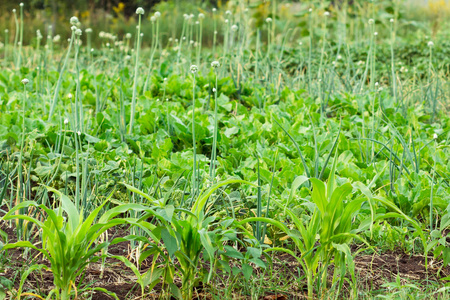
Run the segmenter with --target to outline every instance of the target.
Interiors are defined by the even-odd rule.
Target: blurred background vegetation
[[[362,0],[316,0],[308,1],[298,0],[294,1],[276,0],[278,10],[276,16],[272,16],[271,1],[265,0],[171,0],[164,1],[154,0],[24,0],[24,17],[26,21],[24,29],[24,44],[34,45],[36,38],[36,30],[40,31],[44,38],[43,43],[48,36],[60,35],[62,43],[71,36],[69,20],[71,16],[76,16],[80,19],[82,29],[92,28],[94,35],[98,35],[101,31],[112,32],[120,38],[128,32],[134,35],[137,22],[135,11],[137,7],[142,6],[145,10],[144,20],[142,27],[144,34],[144,45],[150,42],[152,29],[150,18],[155,11],[161,11],[166,21],[160,23],[160,36],[163,42],[167,42],[171,38],[179,38],[183,21],[183,13],[197,15],[202,12],[207,16],[203,22],[203,44],[212,45],[213,29],[212,8],[216,6],[219,10],[216,18],[220,40],[221,30],[225,19],[224,12],[228,9],[235,11],[243,3],[246,8],[250,8],[254,27],[264,29],[264,19],[270,17],[290,22],[278,22],[277,32],[282,40],[283,31],[282,24],[296,24],[296,30],[299,36],[309,36],[308,30],[303,17],[311,5],[316,9],[333,11],[334,6],[349,2],[348,17],[359,16],[368,19],[372,17],[371,3],[376,3],[377,8],[376,17],[378,23],[391,18],[395,10],[398,15],[396,19],[400,21],[398,30],[400,38],[402,32],[418,31],[418,36],[431,37],[433,38],[440,34],[443,39],[448,39],[450,31],[446,29],[450,19],[450,0],[378,0],[374,1]],[[11,0],[0,0],[0,43],[8,39],[9,45],[14,39],[15,29],[14,8],[19,13],[19,2]],[[262,34],[263,41],[266,35]],[[9,34],[4,34],[7,29]]]

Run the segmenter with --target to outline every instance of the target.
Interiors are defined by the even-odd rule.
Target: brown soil
[[[436,280],[440,277],[450,276],[450,267],[442,268],[442,261],[435,261],[431,256],[428,260],[428,274],[424,268],[424,256],[410,256],[399,253],[383,253],[385,254],[361,255],[357,256],[355,260],[356,273],[360,276],[358,280],[364,289],[380,289],[384,283],[395,281],[398,273],[402,283],[414,281],[419,282],[427,280]],[[162,286],[158,285],[150,292],[146,291],[145,296],[141,297],[140,285],[136,284],[136,279],[131,270],[115,259],[107,258],[102,278],[101,266],[100,262],[87,266],[84,282],[89,283],[91,287],[100,287],[115,293],[119,299],[158,299],[162,290]],[[299,275],[298,271],[300,267],[295,259],[286,254],[279,254],[273,260],[273,267],[271,271],[255,270],[267,279],[262,282],[271,282],[270,286],[262,287],[265,294],[259,299],[272,300],[299,299],[306,299],[306,284],[298,280]],[[15,290],[19,287],[21,272],[31,265],[36,263],[50,265],[35,251],[30,251],[27,260],[23,255],[23,250],[19,249],[8,250],[6,263],[0,262],[0,277],[8,278],[13,281]],[[43,270],[34,272],[28,276],[23,291],[33,292],[44,295],[53,288],[53,277],[50,271]],[[129,255],[129,245],[125,242],[109,247],[108,253],[114,255]],[[0,224],[0,229],[6,232],[11,243],[16,239],[14,230],[4,222]],[[212,299],[206,289],[197,291],[195,299]],[[100,292],[93,292],[92,299],[97,300],[110,299],[114,298]],[[109,234],[109,240],[119,236],[125,236],[127,232],[121,229]],[[225,286],[217,279],[213,284],[217,290]],[[237,297],[237,299],[251,299],[247,296]],[[142,271],[149,267],[143,262]],[[220,275],[216,277],[224,277]]]

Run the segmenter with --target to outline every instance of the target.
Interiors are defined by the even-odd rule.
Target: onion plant
[[[136,11],[136,13],[138,16],[137,34],[136,37],[137,41],[136,42],[136,51],[134,75],[132,95],[131,111],[130,116],[130,121],[128,133],[132,135],[134,122],[135,114],[135,109],[137,93],[138,75],[139,63],[140,45],[141,33],[140,35],[141,29],[141,18],[144,13],[144,9],[142,7],[138,7]]]
[[[75,39],[75,33],[77,29],[76,25],[79,23],[78,18],[73,16],[70,20],[72,34],[69,42],[69,46],[61,69],[59,73],[58,81],[57,82],[50,108],[49,113],[48,120],[51,121],[53,117],[56,107],[59,96],[59,92],[63,78],[64,72],[70,55],[71,49]]]

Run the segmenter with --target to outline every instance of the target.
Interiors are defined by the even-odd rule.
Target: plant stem
[[[131,111],[129,129],[128,133],[132,135],[134,122],[135,114],[136,97],[137,91],[138,71],[140,43],[140,39],[141,19],[141,14],[139,14],[138,17],[139,18],[138,22],[137,33],[136,54],[135,67],[134,74],[133,91],[132,96]]]

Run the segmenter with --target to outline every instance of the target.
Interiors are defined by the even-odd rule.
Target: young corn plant
[[[300,254],[296,254],[291,250],[285,248],[277,247],[266,249],[265,252],[279,251],[288,253],[294,257],[302,267],[307,279],[308,297],[313,300],[314,294],[314,283],[317,278],[318,282],[318,292],[323,293],[327,288],[328,267],[333,263],[334,267],[333,284],[338,282],[341,289],[345,275],[348,269],[354,282],[353,257],[350,252],[349,244],[354,239],[365,241],[357,235],[357,229],[352,230],[352,219],[360,208],[365,198],[358,198],[354,200],[347,200],[353,189],[352,185],[348,183],[338,187],[335,179],[336,157],[327,183],[317,179],[300,176],[295,180],[291,194],[300,186],[309,180],[312,185],[311,203],[313,212],[308,222],[304,225],[304,220],[288,207],[288,203],[284,204],[276,200],[272,200],[290,219],[295,229],[291,229],[277,220],[260,217],[253,217],[242,220],[241,225],[251,222],[265,222],[276,227],[292,239]]]
[[[156,237],[155,244],[161,239],[167,252],[167,256],[163,251],[153,248],[147,251],[142,252],[141,259],[142,260],[149,256],[157,253],[163,257],[167,263],[165,268],[167,269],[164,278],[172,293],[176,298],[185,300],[192,299],[194,289],[203,278],[202,274],[206,276],[206,281],[210,280],[213,274],[215,260],[214,259],[218,250],[223,249],[222,245],[223,239],[217,238],[221,234],[216,231],[212,231],[213,225],[215,218],[211,216],[207,216],[206,212],[213,203],[208,205],[208,200],[215,191],[222,187],[230,184],[241,183],[252,184],[238,179],[228,179],[214,185],[200,194],[195,200],[190,210],[178,208],[157,201],[152,197],[142,192],[131,186],[125,185],[129,190],[144,197],[152,203],[156,204],[156,207],[149,208],[144,215],[140,218],[139,222],[154,217],[158,220],[158,224],[152,232]],[[200,266],[201,254],[209,260],[211,265],[209,272],[204,272]],[[181,279],[182,285],[180,290],[174,283],[174,277],[176,274]],[[173,263],[176,258],[178,264]]]
[[[100,236],[108,229],[121,224],[134,224],[133,219],[114,218],[119,214],[131,209],[140,209],[140,206],[129,204],[120,205],[104,212],[99,216],[112,194],[108,198],[103,204],[99,206],[84,220],[82,211],[78,211],[73,202],[68,197],[57,190],[47,187],[49,191],[59,196],[60,200],[60,206],[54,210],[33,201],[25,201],[14,207],[2,218],[3,220],[20,219],[34,224],[42,231],[40,248],[28,241],[24,241],[3,245],[2,250],[17,248],[31,248],[40,252],[50,263],[54,279],[54,287],[49,296],[53,295],[62,300],[72,299],[74,295],[84,292],[82,288],[74,289],[77,276],[82,274],[88,264],[98,261],[101,257],[94,255],[109,245],[123,241],[123,239],[116,239],[110,242],[96,243]],[[45,217],[45,221],[25,215],[16,215],[18,210],[31,208],[40,210]],[[93,288],[98,290],[105,291],[104,289]]]

